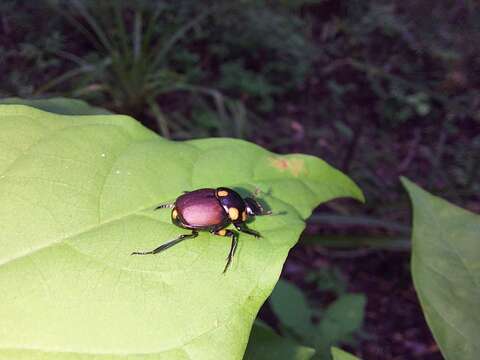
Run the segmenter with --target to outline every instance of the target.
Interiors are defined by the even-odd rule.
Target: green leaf
[[[480,313],[479,309],[480,299],[480,216],[464,210],[428,193],[406,179],[401,179],[409,194],[413,204],[413,234],[412,273],[415,287],[428,324],[445,358],[468,360],[478,359],[480,352],[478,337],[480,333]]]
[[[334,347],[332,347],[331,350],[331,354],[333,358],[333,360],[360,360],[360,359],[351,354],[348,353],[338,348]]]
[[[15,104],[31,106],[46,111],[66,115],[96,115],[113,114],[105,109],[99,107],[95,107],[82,100],[59,97],[44,99],[24,99],[11,97],[11,98],[0,99],[0,104]]]
[[[240,359],[244,352],[252,324],[260,307],[273,289],[289,250],[296,242],[312,209],[320,203],[342,195],[362,198],[360,190],[344,175],[317,158],[301,155],[276,155],[248,142],[228,139],[211,139],[182,142],[171,142],[161,138],[129,117],[116,115],[68,116],[53,114],[21,105],[0,105],[0,112],[0,275],[0,358],[11,359],[171,359]],[[260,240],[242,233],[237,254],[229,271],[221,274],[230,245],[227,239],[203,232],[195,239],[186,241],[156,256],[130,256],[131,251],[151,249],[187,231],[171,225],[169,210],[154,211],[156,205],[174,200],[182,191],[221,185],[233,187],[243,192],[263,189],[261,197],[276,215],[256,218],[250,225],[264,236]]]
[[[347,282],[339,268],[335,267],[329,267],[318,270],[314,270],[307,274],[306,278],[305,278],[307,282],[315,284],[317,289],[323,291],[329,291],[333,292],[338,296],[344,294],[347,290]]]
[[[277,283],[270,297],[270,302],[272,309],[279,320],[282,324],[304,338],[308,338],[312,334],[313,330],[311,323],[312,312],[302,291],[293,284],[280,279]]]
[[[317,333],[316,347],[320,356],[327,356],[331,346],[340,342],[361,328],[363,322],[366,299],[364,295],[356,294],[347,294],[341,296],[327,308],[318,326]]]
[[[311,358],[315,351],[314,349],[297,344],[293,340],[279,336],[270,328],[264,324],[256,321],[252,329],[249,342],[247,348],[244,359],[247,360],[269,360],[273,359],[284,360],[307,360]]]

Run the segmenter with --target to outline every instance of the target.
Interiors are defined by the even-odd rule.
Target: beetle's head
[[[271,215],[271,211],[266,211],[259,202],[255,199],[248,197],[244,199],[246,206],[246,208],[248,215],[253,216]]]

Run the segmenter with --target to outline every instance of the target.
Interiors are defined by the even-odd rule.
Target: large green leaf
[[[412,271],[414,283],[428,324],[445,358],[455,360],[471,360],[478,359],[480,355],[480,343],[478,339],[480,331],[480,216],[464,210],[426,192],[408,180],[403,179],[403,183],[410,195],[413,205],[413,238]]]
[[[160,138],[129,117],[110,115],[86,116],[68,116],[53,114],[21,105],[1,105],[0,110],[0,281],[0,359],[120,359],[128,356],[138,359],[240,359],[245,349],[251,326],[261,305],[274,287],[289,249],[295,244],[312,209],[320,203],[336,197],[349,196],[362,199],[361,191],[344,175],[317,158],[300,155],[279,156],[245,141],[218,139],[173,142]],[[257,187],[264,191],[261,196],[276,215],[256,218],[250,226],[264,235],[260,240],[242,234],[237,254],[229,271],[221,274],[230,245],[228,239],[205,233],[156,256],[129,256],[132,251],[152,248],[186,231],[171,225],[169,211],[153,211],[156,205],[175,199],[182,191],[221,185],[233,187],[243,191],[252,191]]]
[[[297,344],[293,340],[279,336],[270,328],[264,324],[256,321],[252,329],[249,342],[247,348],[244,359],[247,360],[307,360],[311,359],[315,351],[314,349]]]

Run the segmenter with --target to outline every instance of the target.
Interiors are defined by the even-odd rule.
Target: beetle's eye
[[[261,205],[255,200],[251,198],[245,198],[246,208],[249,215],[261,215],[265,212],[264,211]]]

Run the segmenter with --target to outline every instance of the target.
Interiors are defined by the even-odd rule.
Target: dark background
[[[409,274],[410,228],[410,204],[398,178],[404,175],[429,191],[469,210],[480,212],[480,97],[478,91],[480,80],[480,9],[475,1],[356,0],[210,1],[6,1],[0,2],[0,97],[36,98],[58,96],[78,98],[119,113],[130,114],[150,128],[173,140],[220,136],[244,138],[279,153],[300,152],[319,156],[349,175],[366,192],[366,205],[340,199],[317,208],[297,246],[291,251],[282,275],[300,287],[319,310],[336,298],[338,286],[368,297],[363,329],[347,342],[347,349],[366,359],[442,359],[425,323]],[[274,314],[267,303],[261,311],[261,318],[274,327],[279,327]],[[314,286],[316,280],[332,286]]]

